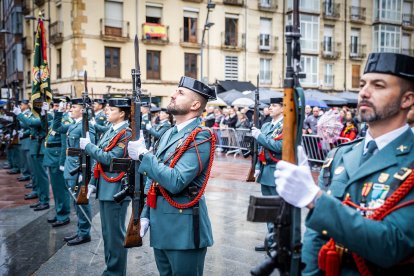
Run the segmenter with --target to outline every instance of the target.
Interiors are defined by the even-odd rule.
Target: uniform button
[[[328,233],[326,230],[322,230],[322,234],[326,236]]]
[[[328,190],[327,193],[329,195],[331,195],[332,191],[331,193],[331,190]]]
[[[181,209],[180,208],[179,213],[182,213],[184,211]]]
[[[145,172],[143,172],[143,175],[146,176],[148,174]]]

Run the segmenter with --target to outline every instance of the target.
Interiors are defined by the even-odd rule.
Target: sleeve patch
[[[118,143],[117,146],[123,149],[127,146],[126,145],[125,143]]]

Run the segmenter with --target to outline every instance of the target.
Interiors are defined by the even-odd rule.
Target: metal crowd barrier
[[[304,134],[302,137],[302,143],[305,151],[308,157],[308,160],[314,162],[323,163],[328,153],[334,148],[343,143],[351,142],[349,138],[339,138],[335,143],[329,143],[323,140],[322,137],[316,135]]]
[[[240,129],[227,128],[213,127],[211,129],[216,137],[216,151],[225,152],[227,156],[233,153],[235,158],[237,155],[241,155],[244,151],[248,151],[250,143],[249,144],[249,139],[245,138],[251,136],[251,129],[244,129],[240,128]]]

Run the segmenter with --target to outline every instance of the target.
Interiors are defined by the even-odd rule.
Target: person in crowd
[[[214,112],[215,110],[213,106],[208,106],[206,109],[207,114],[206,115],[203,120],[205,124],[206,127],[213,127],[213,126],[215,122],[215,116]]]
[[[236,112],[234,108],[230,108],[232,109],[229,109],[229,117],[228,122],[227,124],[229,128],[235,128],[237,123],[237,118],[238,120]]]
[[[251,125],[246,115],[247,114],[245,114],[241,112],[237,112],[237,118],[238,118],[237,122],[235,126],[235,128],[243,128],[248,129],[252,126]]]
[[[319,113],[320,111],[319,107],[315,106],[312,110],[312,115],[308,116],[308,117],[304,122],[304,128],[307,134],[310,134],[317,135],[317,123],[320,117]]]

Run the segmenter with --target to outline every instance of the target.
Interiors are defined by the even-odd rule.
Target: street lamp
[[[211,2],[211,0],[207,3],[207,14],[206,19],[203,30],[201,43],[200,50],[200,59],[201,63],[200,76],[200,81],[203,82],[203,54],[204,44],[205,32],[211,28],[214,24],[213,22],[209,22],[209,15],[211,11],[215,8],[215,3]]]

